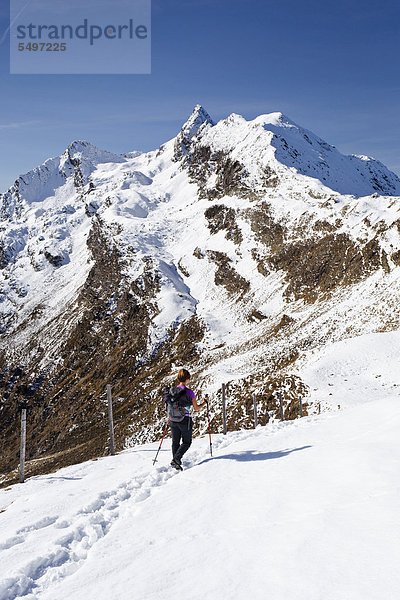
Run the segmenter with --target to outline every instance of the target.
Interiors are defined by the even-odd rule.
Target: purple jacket
[[[180,384],[176,387],[180,388],[185,389],[188,395],[192,400],[195,399],[195,393],[189,388],[188,388],[182,384]],[[190,407],[187,407],[187,411],[185,416],[190,416]]]

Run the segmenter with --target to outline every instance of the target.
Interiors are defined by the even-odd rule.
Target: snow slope
[[[338,405],[345,407],[349,407],[375,400],[384,397],[392,397],[394,393],[400,396],[400,380],[398,366],[398,358],[400,351],[400,330],[391,332],[363,335],[339,341],[319,350],[306,353],[297,365],[298,373],[310,388],[313,401],[315,406],[321,403],[321,408],[336,409]]]
[[[297,600],[396,600],[399,591],[400,523],[398,512],[400,447],[399,437],[400,409],[398,395],[372,400],[373,390],[369,391],[371,401],[364,405],[289,422],[213,436],[214,457],[210,459],[207,436],[196,440],[186,456],[186,471],[177,474],[168,467],[170,439],[166,439],[156,467],[151,466],[157,444],[141,445],[117,455],[73,466],[0,491],[1,551],[0,600],[50,600],[69,598],[76,600],[171,600],[180,596],[194,600],[206,598]]]

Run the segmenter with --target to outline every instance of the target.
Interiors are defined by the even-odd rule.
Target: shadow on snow
[[[263,453],[252,450],[239,452],[217,456],[210,457],[204,460],[198,464],[203,464],[212,460],[235,460],[241,462],[261,461],[277,459],[284,457],[294,452],[303,450],[313,447],[309,445],[291,449],[274,452],[269,452]]]

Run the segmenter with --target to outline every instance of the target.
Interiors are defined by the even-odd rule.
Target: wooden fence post
[[[284,413],[283,408],[282,395],[280,391],[277,393],[279,394],[280,406],[281,421],[284,421]]]
[[[114,433],[113,418],[112,401],[111,390],[111,386],[109,383],[107,386],[108,412],[109,422],[110,444],[110,449],[111,455],[115,455],[115,446]]]
[[[222,385],[222,399],[223,419],[223,433],[225,436],[227,432],[226,417],[226,387],[224,382]]]
[[[253,393],[253,401],[254,419],[254,428],[256,428],[258,424],[257,408],[256,395],[257,394]]]
[[[319,402],[318,407],[318,414],[321,414],[321,405]]]
[[[22,408],[21,413],[21,432],[20,455],[20,483],[24,483],[25,469],[25,465],[26,443],[26,415],[27,411],[26,408]]]

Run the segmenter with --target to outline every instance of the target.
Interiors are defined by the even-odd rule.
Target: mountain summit
[[[313,185],[313,181],[339,193],[360,196],[375,193],[390,195],[400,195],[400,179],[380,162],[365,156],[343,155],[336,149],[311,132],[299,126],[281,113],[277,112],[260,116],[248,122],[242,116],[233,114],[221,121],[215,126],[204,131],[201,142],[202,146],[216,147],[238,160],[245,166],[254,186],[263,176],[263,171],[273,171],[278,178],[286,181],[295,180],[300,185]]]
[[[28,448],[35,472],[104,453],[108,443],[101,404],[106,383],[111,383],[117,400],[116,417],[117,445],[153,440],[163,428],[164,416],[158,393],[179,366],[185,365],[196,374],[196,390],[214,394],[213,423],[217,429],[222,421],[218,400],[222,381],[228,384],[228,421],[231,427],[249,427],[251,394],[257,391],[260,424],[280,416],[278,392],[282,394],[286,418],[297,417],[300,397],[311,414],[322,401],[305,368],[312,358],[337,342],[398,328],[400,318],[398,305],[400,256],[400,179],[377,160],[362,156],[347,156],[280,113],[264,114],[250,121],[235,113],[216,123],[198,104],[176,137],[152,152],[117,155],[99,149],[87,142],[75,142],[61,155],[20,177],[0,199],[0,316],[1,449],[0,472],[7,473],[15,467],[18,429],[14,414],[19,401],[29,396],[34,427],[29,430]],[[333,407],[329,394],[322,403],[322,410]],[[202,432],[206,422],[198,420],[198,428]]]
[[[201,105],[196,105],[194,108],[192,113],[183,126],[175,141],[175,159],[178,160],[184,156],[188,151],[192,138],[204,130],[206,125],[213,126],[214,124],[210,116]]]
[[[215,125],[210,116],[207,112],[202,106],[198,104],[194,108],[191,115],[183,126],[181,130],[185,135],[190,140],[196,132],[197,133],[201,126],[205,123],[212,125]]]

